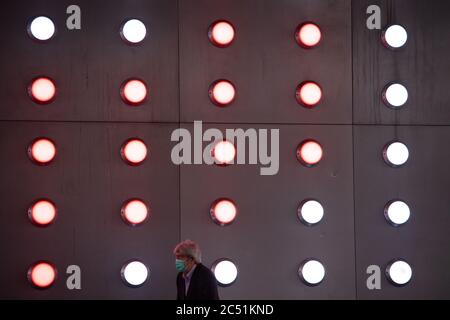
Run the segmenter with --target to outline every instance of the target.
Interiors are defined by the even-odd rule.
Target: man
[[[214,275],[210,269],[201,264],[201,253],[198,245],[194,242],[190,240],[185,240],[176,246],[173,252],[176,258],[176,268],[178,272],[176,283],[177,283],[177,300],[219,300],[217,286],[217,282]]]

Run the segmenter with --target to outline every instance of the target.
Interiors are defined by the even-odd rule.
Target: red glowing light
[[[56,268],[48,262],[38,262],[29,269],[28,274],[28,279],[35,287],[44,289],[50,287],[54,282],[56,278],[56,273],[57,275]]]
[[[124,143],[121,149],[121,155],[124,161],[131,165],[138,165],[142,163],[146,159],[147,155],[147,147],[143,141],[139,139],[130,139]]]
[[[234,101],[236,94],[236,90],[233,84],[226,80],[217,80],[210,86],[209,93],[210,98],[212,102],[218,106],[222,107],[226,106],[230,104]]]
[[[40,226],[47,226],[53,222],[56,216],[56,207],[51,201],[47,200],[38,200],[30,207],[28,211],[28,215],[33,224]]]
[[[210,211],[211,218],[218,224],[222,226],[227,225],[233,222],[237,214],[237,210],[235,204],[231,200],[227,199],[217,199],[213,204]]]
[[[320,28],[315,24],[313,23],[304,23],[299,26],[296,31],[295,36],[297,43],[301,46],[305,48],[311,48],[318,45],[320,41],[322,36]]]
[[[147,86],[143,81],[136,79],[126,81],[122,86],[121,93],[122,99],[128,104],[135,106],[139,105],[143,103],[147,96]]]
[[[208,31],[208,36],[210,40],[215,46],[223,48],[228,46],[232,43],[234,39],[235,33],[234,27],[229,22],[225,21],[215,21],[210,27]]]
[[[229,164],[234,160],[236,154],[236,150],[234,145],[231,142],[227,141],[219,141],[214,147],[212,151],[212,154],[215,159],[215,163],[220,165],[224,165]]]
[[[125,222],[133,226],[141,224],[147,219],[148,215],[148,208],[146,204],[141,200],[137,199],[133,199],[126,202],[123,206],[121,212],[122,217]]]
[[[37,164],[45,165],[50,163],[54,159],[56,155],[56,147],[54,143],[49,139],[45,138],[41,138],[36,140],[30,145],[28,149],[28,153],[31,159]]]
[[[44,77],[39,77],[41,78],[34,79],[28,89],[30,95],[33,101],[37,103],[44,104],[51,102],[55,96],[56,92],[56,87],[54,83],[50,78]]]
[[[323,150],[321,146],[318,142],[310,140],[302,142],[298,147],[297,150],[297,157],[300,162],[305,165],[310,167],[316,165],[322,158],[323,154]]]
[[[306,107],[312,107],[318,104],[320,101],[322,97],[322,89],[317,83],[309,81],[303,83],[298,86],[296,92],[296,96],[298,103],[299,103]]]

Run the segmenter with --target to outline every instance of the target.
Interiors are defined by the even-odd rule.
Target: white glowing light
[[[238,272],[236,265],[233,262],[229,260],[221,260],[213,266],[213,272],[216,278],[216,279],[220,285],[226,286],[230,285],[236,280]]]
[[[383,34],[383,38],[385,43],[388,47],[396,49],[401,47],[405,45],[407,41],[408,37],[407,30],[406,32],[405,28],[399,25],[390,25],[384,32]]]
[[[398,260],[393,262],[387,267],[386,272],[388,279],[396,285],[402,286],[405,285],[411,280],[412,276],[412,269],[409,264],[405,261],[401,260]]]
[[[322,206],[318,201],[314,200],[308,200],[303,203],[299,209],[298,214],[301,221],[308,225],[313,225],[319,223],[322,219],[324,214],[324,210]]]
[[[122,269],[122,277],[125,282],[129,285],[135,287],[140,286],[147,280],[149,271],[147,267],[142,262],[138,261],[134,261],[127,263]]]
[[[385,148],[384,153],[383,153],[385,161],[390,165],[394,167],[397,167],[402,165],[406,163],[409,157],[409,151],[406,145],[400,142],[392,142],[386,147]]]
[[[129,42],[135,44],[140,42],[143,41],[146,35],[146,28],[143,22],[137,19],[129,19],[122,27],[121,34],[124,39]]]
[[[50,18],[43,16],[39,16],[39,17],[34,18],[29,27],[29,31],[31,34],[35,39],[43,41],[48,40],[54,35],[55,31],[55,26],[53,22]]]
[[[309,285],[313,285],[312,286],[320,284],[324,278],[325,276],[325,269],[321,262],[320,262],[316,260],[309,260],[302,264],[302,265],[299,270],[299,274],[302,279]]]
[[[397,226],[401,225],[405,223],[409,220],[410,214],[410,208],[405,202],[397,200],[398,201],[393,201],[389,203],[388,204],[385,209],[385,216],[389,223],[390,223],[395,226]]]
[[[407,102],[408,98],[408,92],[406,88],[406,87],[401,84],[397,83],[392,83],[394,84],[391,84],[385,89],[384,94],[385,99],[389,107],[398,108],[402,106]]]

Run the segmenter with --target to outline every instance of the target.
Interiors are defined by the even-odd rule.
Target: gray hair
[[[191,240],[188,239],[183,241],[176,245],[173,252],[175,254],[179,254],[184,255],[190,257],[194,259],[196,263],[200,263],[201,261],[201,252],[199,247],[197,243]]]

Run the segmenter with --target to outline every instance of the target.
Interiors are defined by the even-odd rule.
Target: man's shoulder
[[[209,268],[204,265],[200,263],[198,265],[197,263],[196,270],[201,274],[209,276],[213,276],[213,274],[212,272]]]

